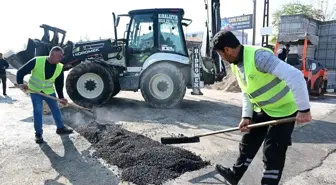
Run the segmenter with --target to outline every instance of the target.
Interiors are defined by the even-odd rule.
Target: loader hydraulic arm
[[[214,62],[215,66],[216,81],[221,81],[222,79],[226,74],[225,68],[223,62],[217,53],[213,50],[213,46],[211,44],[213,37],[216,33],[220,31],[221,27],[220,3],[220,0],[204,0],[205,4],[206,14],[206,20],[205,29],[203,35],[202,45],[201,50],[201,55],[203,58],[207,58],[212,60]]]

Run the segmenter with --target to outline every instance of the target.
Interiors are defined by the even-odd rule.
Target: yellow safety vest
[[[45,80],[45,65],[47,57],[48,56],[38,56],[40,57],[35,57],[36,59],[35,65],[32,71],[31,77],[29,79],[28,84],[28,88],[35,91],[42,92],[49,95],[55,93],[54,86],[55,79],[60,75],[63,69],[63,64],[59,63],[57,65],[53,75],[50,79]]]
[[[270,49],[266,48],[262,48],[253,46],[244,46],[243,61],[244,62],[245,82],[243,79],[236,65],[231,64],[231,68],[233,73],[237,79],[239,85],[242,91],[248,95],[250,100],[254,106],[254,111],[259,112],[262,110],[267,114],[272,117],[283,117],[291,115],[297,111],[297,106],[295,102],[294,95],[293,93],[283,80],[281,80],[277,77],[271,74],[258,71],[255,65],[255,54],[257,50],[262,49],[267,50],[273,53]]]

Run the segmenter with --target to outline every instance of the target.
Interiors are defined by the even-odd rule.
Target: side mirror
[[[115,23],[115,26],[118,27],[120,19],[120,17],[118,16]]]

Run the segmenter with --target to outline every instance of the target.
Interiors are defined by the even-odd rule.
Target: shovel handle
[[[39,92],[29,89],[27,90],[33,93],[35,93],[48,98],[55,100],[59,102],[61,102],[61,99],[55,97]],[[85,110],[92,111],[89,109],[75,104],[69,103],[67,104],[73,107]]]
[[[275,120],[264,122],[249,125],[246,127],[250,129],[254,128],[266,126],[273,125],[295,121],[297,119],[294,117],[289,117],[291,118],[287,118],[276,120]],[[214,135],[216,134],[229,132],[241,130],[240,129],[239,127],[235,127],[233,128],[226,129],[215,131],[209,132],[201,134],[195,135],[193,136],[196,137],[201,137],[210,135]]]

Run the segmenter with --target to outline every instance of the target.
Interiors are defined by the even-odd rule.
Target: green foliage
[[[277,40],[277,37],[275,36],[271,36],[273,37],[270,37],[269,43],[271,44],[275,44]]]

